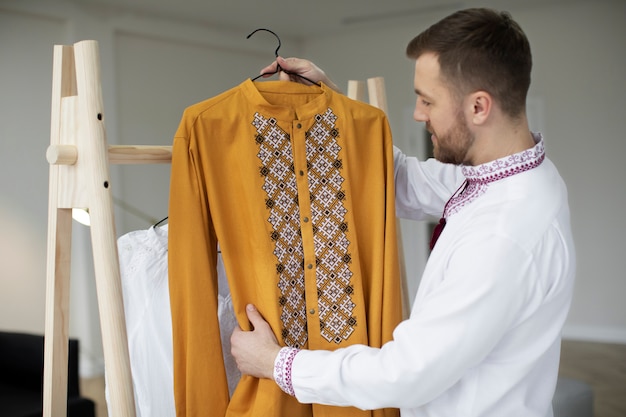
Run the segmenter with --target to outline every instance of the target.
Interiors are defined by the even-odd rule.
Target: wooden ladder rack
[[[72,46],[58,45],[54,46],[51,123],[51,143],[46,154],[50,166],[48,228],[44,372],[44,417],[66,416],[67,406],[67,378],[69,331],[69,291],[71,258],[72,208],[88,209],[90,217],[96,286],[109,395],[109,412],[112,416],[135,417],[133,388],[131,377],[116,238],[109,164],[147,164],[171,162],[171,146],[109,146],[106,139],[100,73],[99,51],[97,41],[81,41]]]

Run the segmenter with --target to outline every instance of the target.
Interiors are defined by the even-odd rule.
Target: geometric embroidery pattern
[[[346,221],[345,192],[342,188],[344,180],[341,174],[342,162],[339,157],[340,147],[337,141],[339,134],[335,126],[336,116],[329,108],[324,114],[316,115],[314,124],[306,133],[306,151],[316,267],[316,281],[321,334],[327,341],[338,343],[349,338],[357,323],[353,313],[355,306],[352,300],[353,286],[351,282],[352,272],[350,268],[351,258],[347,236],[348,225]],[[277,260],[278,287],[281,293],[279,303],[281,307],[282,339],[287,346],[302,348],[307,340],[307,327],[304,274],[304,257],[293,155],[289,134],[279,127],[274,118],[266,118],[256,112],[252,123],[258,132],[255,139],[259,148],[258,157],[261,162],[260,173],[264,179],[263,189],[266,193],[266,206],[269,211],[268,221],[272,226],[271,237],[275,245],[274,254]]]
[[[315,116],[315,121],[310,130],[306,132],[306,152],[309,169],[308,179],[311,204],[317,274],[318,306],[321,334],[327,341],[338,343],[349,338],[354,331],[356,320],[353,314],[355,306],[352,300],[353,288],[351,282],[352,272],[349,267],[351,258],[348,247],[350,243],[347,237],[348,226],[345,219],[347,211],[344,205],[345,192],[342,188],[343,178],[341,174],[342,162],[339,158],[340,147],[337,140],[339,134],[335,126],[336,116],[329,108],[324,114]]]
[[[260,147],[257,155],[261,162],[260,173],[264,178],[263,188],[266,193],[266,208],[270,211],[268,220],[272,227],[271,237],[274,243],[274,254],[277,260],[276,271],[279,277],[278,285],[281,295],[278,301],[281,307],[282,339],[287,346],[302,348],[307,340],[304,270],[303,267],[304,257],[302,240],[300,232],[300,219],[297,196],[297,189],[293,161],[293,154],[289,134],[279,127],[274,118],[266,119],[257,112],[252,123],[257,131],[256,142]]]
[[[511,155],[477,166],[462,166],[462,172],[467,180],[468,184],[464,192],[451,198],[446,208],[444,215],[445,218],[457,213],[464,207],[485,193],[491,184],[495,182],[533,169],[541,165],[545,158],[545,148],[540,136],[534,139],[538,141],[534,147],[516,154]]]

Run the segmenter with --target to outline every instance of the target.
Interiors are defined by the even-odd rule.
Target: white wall
[[[0,324],[0,329],[43,333],[44,323],[48,174],[45,152],[49,142],[52,53],[53,44],[69,44],[86,39],[99,40],[107,133],[110,144],[170,144],[183,108],[235,85],[258,72],[271,58],[276,45],[270,35],[245,40],[247,34],[218,32],[205,27],[83,10],[67,2],[23,1],[0,1],[0,167]],[[566,337],[626,343],[626,309],[621,299],[626,293],[626,282],[620,258],[626,221],[620,210],[626,204],[624,156],[626,152],[625,90],[626,59],[622,40],[626,38],[624,1],[576,2],[567,6],[535,6],[510,10],[526,30],[535,54],[532,95],[535,122],[546,133],[549,156],[556,162],[569,185],[574,227],[579,253],[577,290],[566,330]],[[358,27],[349,35],[310,39],[304,45],[284,38],[281,54],[305,56],[320,64],[342,86],[350,79],[381,75],[386,78],[390,117],[396,141],[408,154],[422,154],[421,128],[410,120],[413,106],[412,63],[403,56],[406,42],[446,12]],[[113,191],[118,203],[116,213],[119,234],[141,228],[167,215],[169,165],[113,167]],[[101,353],[88,232],[75,224],[73,245],[71,334],[81,339],[83,351],[82,373],[88,375],[102,372]],[[426,257],[424,225],[403,221],[406,258],[414,292]],[[142,215],[132,214],[135,207]]]
[[[550,156],[560,168],[569,186],[573,227],[577,244],[578,266],[578,277],[572,310],[567,324],[566,335],[576,338],[617,340],[626,343],[626,273],[624,267],[624,237],[626,233],[626,220],[623,209],[626,197],[626,166],[623,161],[626,154],[626,103],[626,51],[623,42],[626,37],[626,1],[606,1],[602,2],[581,2],[567,9],[548,8],[521,15],[535,45],[535,65],[533,95],[543,99],[545,106],[545,129],[548,137],[547,148]]]
[[[626,2],[608,0],[591,2],[551,2],[507,8],[524,29],[530,39],[534,62],[529,104],[531,108],[531,124],[545,133],[548,156],[557,164],[569,188],[573,228],[577,245],[578,269],[574,300],[564,333],[564,337],[626,343],[626,275],[623,261],[626,231],[626,217],[623,213],[626,202],[626,116],[626,50],[623,44],[626,37]],[[408,154],[421,155],[421,145],[415,142],[420,136],[420,125],[406,122],[414,103],[412,64],[405,56],[405,45],[422,30],[449,12],[417,17],[413,16],[359,29],[348,35],[308,40],[303,47],[305,55],[319,64],[343,86],[349,78],[386,77],[390,117],[395,142]],[[416,288],[425,260],[424,247],[427,238],[424,227],[404,222],[403,227],[406,256],[412,289]]]

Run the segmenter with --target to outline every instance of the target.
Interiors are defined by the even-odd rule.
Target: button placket
[[[308,178],[308,164],[306,148],[306,126],[302,121],[294,120],[292,124],[292,129],[293,133],[292,138],[294,149],[294,171],[296,175],[298,187],[298,204],[300,212],[300,222],[304,254],[304,260],[303,264],[305,277],[305,300],[307,317],[308,341],[314,346],[318,346],[319,340],[319,328],[317,289],[317,278],[313,231],[313,218],[311,212],[311,205]]]

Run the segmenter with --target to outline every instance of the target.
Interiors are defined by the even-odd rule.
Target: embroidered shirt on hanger
[[[174,338],[174,366],[176,403],[178,416],[371,416],[396,415],[396,410],[361,411],[356,409],[300,404],[271,382],[244,376],[229,402],[224,373],[219,371],[222,355],[215,351],[216,334],[216,242],[220,241],[235,311],[241,328],[249,329],[244,305],[253,302],[272,326],[281,345],[314,349],[334,349],[354,344],[378,346],[391,339],[393,328],[402,319],[395,219],[392,141],[384,112],[331,91],[327,86],[318,87],[278,81],[255,83],[248,80],[222,94],[186,109],[174,140],[170,194],[169,241],[170,291]]]

